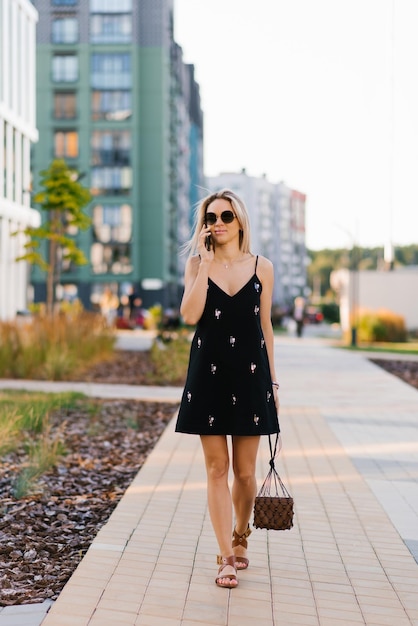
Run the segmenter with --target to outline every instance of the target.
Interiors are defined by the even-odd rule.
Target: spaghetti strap
[[[256,274],[257,269],[258,259],[259,258],[258,255],[256,257],[255,270],[254,270]]]

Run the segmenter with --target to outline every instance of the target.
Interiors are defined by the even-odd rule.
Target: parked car
[[[306,307],[305,314],[305,319],[307,323],[315,324],[319,324],[323,321],[324,317],[319,307],[318,307],[310,305]]]

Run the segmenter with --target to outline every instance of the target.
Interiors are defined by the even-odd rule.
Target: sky
[[[290,187],[307,194],[306,241],[310,249],[362,246],[384,246],[389,240],[395,245],[418,244],[418,208],[417,203],[418,156],[418,0],[174,0],[175,40],[183,48],[184,62],[195,64],[195,77],[199,84],[204,114],[204,173],[209,176],[244,169],[252,176],[266,175],[271,182],[283,181]]]

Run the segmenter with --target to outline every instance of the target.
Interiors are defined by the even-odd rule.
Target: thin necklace
[[[237,262],[238,262],[239,257],[237,257],[237,258],[227,263],[222,262],[215,259],[217,263],[222,265],[225,269],[227,269],[231,267]],[[242,256],[241,257],[242,259]]]

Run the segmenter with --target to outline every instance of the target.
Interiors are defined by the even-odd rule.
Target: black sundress
[[[279,432],[278,419],[274,400],[267,352],[260,321],[260,299],[262,285],[257,275],[257,255],[254,274],[235,295],[230,296],[209,278],[206,304],[192,341],[188,371],[176,425],[176,432],[205,435],[264,435]]]

